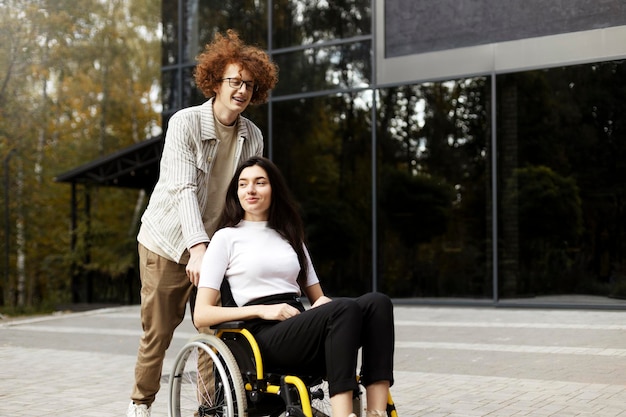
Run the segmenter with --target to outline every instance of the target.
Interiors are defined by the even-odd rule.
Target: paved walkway
[[[626,312],[622,311],[471,308],[396,306],[396,384],[392,389],[400,416],[563,416],[626,417]],[[62,313],[24,320],[0,321],[0,417],[61,416],[101,417],[125,415],[133,377],[133,369],[140,330],[138,305],[75,313]],[[168,374],[175,354],[194,331],[189,319],[177,331],[166,359],[164,374]],[[152,408],[154,417],[167,416],[165,384]]]

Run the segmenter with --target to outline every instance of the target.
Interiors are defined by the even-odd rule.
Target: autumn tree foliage
[[[125,276],[134,263],[136,221],[132,214],[139,197],[138,191],[117,189],[90,189],[89,243],[82,233],[72,252],[70,242],[70,185],[54,182],[55,175],[160,133],[160,3],[141,0],[5,0],[0,5],[0,155],[4,163],[2,193],[4,225],[1,231],[3,252],[2,269],[2,303],[7,307],[30,308],[50,307],[72,301],[69,289],[73,265],[80,263],[82,272],[112,280]],[[87,228],[83,219],[78,228]]]

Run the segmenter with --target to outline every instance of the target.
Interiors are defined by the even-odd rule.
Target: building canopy
[[[159,136],[140,142],[114,153],[82,165],[56,176],[55,181],[77,184],[100,186],[110,186],[139,189],[143,189],[147,192],[151,192],[158,178],[159,170],[159,163],[163,147],[163,137]]]

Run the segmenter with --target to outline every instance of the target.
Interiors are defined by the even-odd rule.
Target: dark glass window
[[[162,66],[166,66],[174,64],[178,62],[179,55],[178,46],[178,30],[179,26],[178,5],[178,1],[162,1],[162,20],[163,24],[162,47]]]
[[[177,70],[162,71],[161,84],[162,89],[161,92],[161,98],[163,109],[162,111],[164,115],[170,113],[175,109],[179,107],[176,96],[177,96]]]
[[[371,289],[372,276],[371,257],[372,213],[371,141],[371,92],[365,92],[274,103],[273,159],[284,173],[295,196],[301,204],[312,258],[325,290],[334,295],[359,295]]]
[[[379,91],[377,148],[379,161],[377,187],[378,211],[378,252],[380,289],[393,297],[462,297],[485,298],[492,297],[490,187],[490,91],[488,78],[472,78],[445,82],[387,88]]]
[[[508,298],[572,294],[626,297],[625,240],[626,162],[626,62],[621,61],[597,63],[498,76],[499,224],[500,257],[499,272],[500,295]]]
[[[371,34],[371,0],[333,1],[305,0],[273,0],[273,49],[304,45],[322,41],[327,41],[337,39],[344,39]]]
[[[217,30],[236,29],[245,41],[267,49],[280,68],[279,81],[268,105],[250,106],[244,115],[260,127],[266,139],[266,153],[280,166],[301,206],[313,259],[325,290],[332,295],[358,295],[375,288],[397,298],[458,298],[507,302],[552,296],[580,294],[599,297],[599,304],[607,303],[607,297],[626,298],[626,269],[624,265],[626,149],[626,63],[619,61],[498,75],[494,92],[490,76],[415,85],[386,86],[373,91],[372,62],[371,1],[266,0],[182,0],[180,11],[176,2],[163,4],[163,124],[175,110],[206,101],[193,82],[194,59]],[[497,216],[493,217],[492,195],[497,192]],[[497,242],[493,242],[493,221],[497,221]],[[497,155],[490,148],[494,132]],[[497,120],[490,120],[493,101]],[[498,160],[495,180],[491,163]],[[268,32],[271,4],[272,34]]]
[[[197,88],[193,76],[194,66],[187,66],[180,68],[175,68],[167,71],[163,71],[162,82],[162,97],[164,121],[168,119],[173,113],[181,108],[188,107],[194,105],[200,104],[206,100],[201,91]]]
[[[195,58],[202,50],[207,42],[211,41],[216,32],[224,33],[228,29],[236,30],[245,43],[254,45],[267,50],[267,0],[238,0],[234,1],[214,0],[190,0],[186,3],[185,16],[185,54],[184,61],[189,62],[195,62]]]
[[[367,41],[328,47],[311,48],[294,52],[274,55],[274,59],[280,69],[280,79],[274,91],[275,96],[345,88],[365,87],[370,84],[371,65],[370,58],[370,48],[371,42]]]
[[[195,66],[191,66],[183,69],[183,86],[184,90],[183,95],[184,99],[183,103],[183,107],[187,107],[200,104],[206,101],[204,94],[200,91],[196,85],[195,80],[193,75]]]

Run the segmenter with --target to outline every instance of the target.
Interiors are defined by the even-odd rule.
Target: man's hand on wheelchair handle
[[[202,260],[207,247],[207,243],[200,243],[196,245],[189,249],[190,254],[190,258],[186,267],[186,273],[191,283],[195,286],[197,286],[199,281],[200,276],[200,272],[202,264]]]

